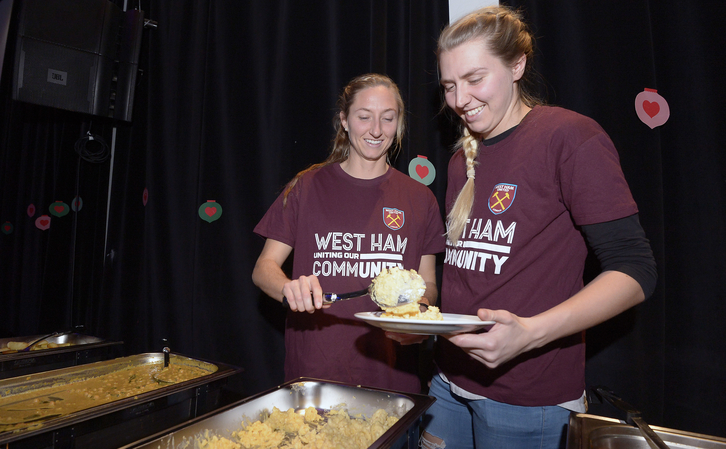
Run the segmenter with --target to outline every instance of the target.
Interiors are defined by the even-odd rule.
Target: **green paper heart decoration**
[[[207,202],[202,204],[198,209],[198,213],[201,219],[210,223],[219,219],[222,214],[222,208],[220,204],[213,200],[208,200]]]
[[[50,205],[49,210],[51,214],[58,217],[62,217],[68,214],[70,210],[69,206],[65,203],[61,201],[56,201]]]
[[[429,185],[434,181],[436,174],[435,166],[424,156],[419,155],[418,157],[413,159],[409,164],[409,176],[425,185]]]
[[[80,196],[76,196],[72,202],[71,207],[74,212],[77,212],[81,210],[83,206],[83,201],[81,197]]]

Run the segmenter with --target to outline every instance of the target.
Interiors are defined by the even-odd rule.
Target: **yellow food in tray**
[[[267,418],[248,424],[232,434],[231,439],[222,437],[207,435],[195,444],[202,449],[302,449],[306,448],[325,449],[363,449],[367,448],[397,422],[398,418],[390,415],[382,409],[377,410],[370,418],[350,417],[345,410],[329,410],[322,415],[313,407],[306,408],[304,415],[298,414],[291,408],[284,412],[275,407]]]
[[[0,354],[5,353],[12,353],[24,350],[30,343],[23,342],[17,341],[9,341],[6,346],[0,348]],[[44,340],[37,343],[31,348],[31,351],[41,350],[48,349],[71,346],[71,343],[55,343]]]
[[[0,395],[0,434],[11,431],[15,432],[37,427],[44,422],[104,404],[134,396],[163,387],[167,385],[200,377],[210,373],[200,368],[179,364],[171,364],[165,368],[161,362],[136,366],[132,366],[95,377],[82,378],[70,383],[52,385],[15,394]]]

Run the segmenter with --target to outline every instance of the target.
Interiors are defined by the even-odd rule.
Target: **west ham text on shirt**
[[[469,219],[460,239],[455,247],[451,241],[447,240],[446,254],[444,263],[465,269],[483,272],[491,271],[495,274],[501,273],[502,266],[509,258],[516,226],[516,222],[512,222],[506,229],[501,219],[494,222],[490,219],[479,219]]]
[[[403,238],[399,235],[387,234],[371,234],[368,240],[365,234],[354,233],[330,232],[325,235],[314,234],[318,251],[313,253],[313,258],[318,260],[313,260],[312,274],[319,276],[338,276],[372,278],[379,274],[384,269],[395,266],[403,268],[403,257],[405,253],[407,244],[407,238]]]

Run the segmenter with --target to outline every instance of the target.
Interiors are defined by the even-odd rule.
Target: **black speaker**
[[[23,0],[20,12],[15,58],[12,95],[14,100],[127,121],[131,121],[131,116],[143,25],[143,12],[136,10],[124,12],[116,5],[107,0]]]

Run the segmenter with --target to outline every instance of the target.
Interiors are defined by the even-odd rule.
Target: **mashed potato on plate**
[[[391,267],[384,271],[374,278],[371,290],[371,295],[384,311],[381,317],[391,318],[444,321],[438,307],[432,306],[427,306],[427,310],[421,313],[420,306],[425,305],[418,302],[424,294],[426,289],[426,284],[423,278],[414,270],[404,270],[397,267]],[[413,301],[403,305],[398,305],[399,296],[403,296]]]
[[[380,317],[389,318],[414,319],[417,320],[426,320],[443,321],[443,316],[437,306],[427,306],[427,310],[421,313],[420,306],[426,304],[415,303],[411,303],[402,306],[392,307],[383,307],[384,312]]]

